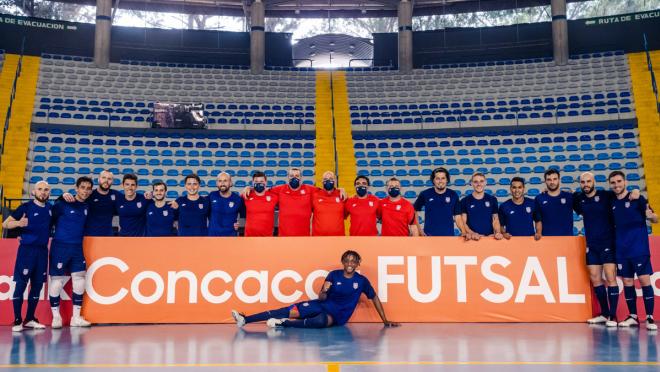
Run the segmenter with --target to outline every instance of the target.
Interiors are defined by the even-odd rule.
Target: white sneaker
[[[81,316],[75,316],[71,318],[70,328],[71,327],[90,327],[91,325],[92,324]]]
[[[22,322],[13,325],[12,328],[12,332],[22,332],[24,329]]]
[[[269,318],[266,323],[268,327],[273,328],[281,326],[284,321],[288,319],[285,319]]]
[[[46,327],[46,326],[38,322],[38,321],[36,318],[26,323],[25,326],[26,328],[37,329],[45,329]]]
[[[232,309],[231,314],[236,323],[237,327],[241,328],[246,324],[245,317],[235,310],[233,310]]]
[[[61,316],[57,315],[58,316],[53,316],[51,327],[54,329],[58,329],[62,328],[62,320]]]
[[[637,326],[639,325],[639,321],[635,318],[631,316],[629,316],[623,321],[618,323],[618,326],[621,327],[628,327]]]
[[[617,321],[614,319],[609,319],[605,322],[605,326],[608,327],[613,328],[618,326]]]
[[[600,324],[605,323],[609,320],[607,318],[602,315],[600,315],[593,318],[588,319],[587,322],[589,324]]]
[[[646,322],[646,329],[652,331],[656,331],[658,328],[656,323],[655,325],[654,319],[650,317],[647,317]]]

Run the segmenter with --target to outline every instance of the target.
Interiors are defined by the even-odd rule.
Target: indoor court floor
[[[232,371],[403,371],[407,372],[448,370],[463,371],[491,370],[504,371],[532,370],[537,371],[575,370],[582,371],[660,371],[658,359],[660,340],[656,332],[649,332],[644,329],[607,329],[603,326],[552,323],[536,324],[404,324],[398,328],[384,328],[379,324],[355,324],[327,329],[269,329],[263,324],[252,324],[239,331],[233,324],[96,326],[89,329],[73,328],[12,333],[9,326],[0,326],[0,369],[49,371],[58,370],[76,371],[85,370],[101,371],[122,369],[132,370],[182,370],[218,369]]]

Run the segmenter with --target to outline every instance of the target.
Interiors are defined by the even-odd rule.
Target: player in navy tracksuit
[[[555,169],[548,169],[544,174],[547,191],[536,196],[535,200],[536,222],[536,228],[535,239],[539,239],[543,236],[573,236],[573,194],[569,192],[560,190],[560,173]]]
[[[268,327],[321,328],[345,324],[349,319],[357,306],[360,296],[364,293],[373,303],[385,326],[396,326],[400,324],[388,321],[380,301],[369,281],[366,277],[356,272],[361,262],[361,256],[356,251],[346,251],[341,258],[343,269],[331,271],[326,278],[317,300],[304,301],[280,309],[268,311],[248,316],[232,310],[232,316],[239,327],[251,322],[267,321]]]
[[[79,177],[76,182],[76,193],[74,202],[58,201],[53,207],[53,216],[55,231],[51,245],[49,263],[49,273],[50,277],[49,294],[50,302],[53,315],[52,328],[62,328],[62,319],[59,311],[60,295],[69,274],[71,276],[73,292],[72,296],[73,304],[73,314],[70,325],[74,327],[87,327],[92,325],[80,315],[85,285],[86,263],[82,246],[86,220],[88,213],[88,206],[86,202],[92,191],[93,180],[88,177]]]
[[[184,180],[187,195],[178,198],[172,203],[173,207],[178,208],[178,236],[208,236],[208,218],[210,210],[209,198],[199,195],[200,178],[195,174],[189,174]]]
[[[119,236],[128,237],[141,237],[145,235],[145,222],[147,207],[152,201],[146,199],[143,195],[136,192],[137,186],[137,176],[133,174],[127,174],[123,176],[122,185],[125,193],[117,195],[114,205],[116,213],[119,217]]]
[[[457,193],[446,186],[450,181],[449,172],[444,168],[440,167],[433,170],[430,176],[434,186],[421,192],[415,202],[414,207],[416,211],[420,211],[424,208],[424,226],[423,233],[427,236],[454,236],[454,222],[463,233],[464,228],[462,222],[460,201]]]
[[[493,196],[485,193],[486,179],[484,174],[478,172],[472,175],[471,181],[474,191],[460,201],[463,224],[465,231],[464,236],[466,240],[478,240],[483,236],[493,236],[498,240],[503,238],[499,221],[497,199]]]
[[[153,203],[149,203],[147,207],[146,220],[146,236],[150,237],[167,236],[176,236],[177,234],[175,225],[178,217],[178,211],[171,206],[165,199],[167,188],[166,184],[161,181],[153,183]]]
[[[210,193],[208,198],[210,203],[210,212],[208,226],[208,236],[237,236],[238,222],[239,213],[244,209],[243,204],[243,200],[238,193],[231,191],[232,183],[231,177],[228,173],[222,172],[217,176],[217,184],[218,190]]]
[[[87,200],[88,206],[88,214],[85,226],[85,236],[114,236],[112,222],[115,212],[115,203],[121,194],[118,191],[111,189],[113,182],[114,174],[106,169],[100,172],[97,180],[98,184],[97,188],[93,190]],[[68,202],[75,202],[74,196],[69,193],[64,193],[62,198]]]
[[[535,205],[533,200],[524,196],[525,192],[524,180],[519,177],[515,177],[511,180],[510,187],[512,198],[501,204],[499,208],[499,219],[504,238],[509,239],[513,236],[534,236],[535,232],[535,224],[534,219],[535,209]]]
[[[653,273],[650,257],[650,252],[646,220],[652,223],[658,223],[658,216],[650,207],[647,200],[642,196],[635,200],[629,200],[625,176],[622,171],[614,171],[608,177],[611,189],[616,196],[612,201],[611,206],[615,228],[616,256],[619,273],[623,280],[625,298],[630,314],[626,319],[618,324],[621,328],[639,325],[636,306],[637,296],[634,284],[634,276],[637,275],[641,286],[644,305],[646,313],[646,329],[651,330],[658,330],[653,318],[654,304],[654,292],[650,277]]]
[[[34,199],[19,206],[1,225],[6,229],[20,229],[20,243],[17,253],[13,277],[15,286],[12,298],[14,314],[14,320],[12,331],[19,332],[25,328],[41,329],[46,328],[35,317],[35,312],[43,285],[47,277],[48,251],[48,244],[51,227],[51,206],[48,201],[50,194],[50,187],[46,181],[40,181],[35,184],[33,192]],[[23,301],[23,296],[29,281],[30,287],[26,317],[24,321],[21,312]]]

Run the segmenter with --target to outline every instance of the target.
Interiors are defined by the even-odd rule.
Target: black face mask
[[[258,193],[260,193],[264,192],[266,187],[264,183],[255,183],[253,186],[254,190]]]
[[[358,196],[363,197],[367,194],[367,187],[365,186],[357,186],[356,188],[356,192]]]
[[[291,188],[296,189],[300,186],[300,179],[298,178],[292,178],[289,180],[289,184]]]
[[[388,194],[389,196],[394,198],[399,196],[400,194],[400,189],[395,187],[388,189]]]
[[[323,182],[323,186],[326,191],[332,191],[335,187],[335,182],[331,180],[327,180]]]

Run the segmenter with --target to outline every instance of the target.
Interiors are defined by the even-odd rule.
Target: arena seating
[[[543,59],[440,65],[414,70],[412,76],[388,72],[348,72],[347,79],[351,108],[351,117],[354,130],[422,129],[567,123],[610,120],[631,119],[635,117],[634,103],[631,93],[630,73],[626,56],[621,51],[574,56],[567,66],[556,66],[551,60]]]
[[[287,170],[290,166],[302,167],[305,183],[313,183],[314,169],[314,139],[310,136],[272,136],[224,135],[208,132],[193,134],[119,132],[115,131],[63,130],[54,127],[37,129],[32,135],[26,179],[32,184],[45,178],[53,187],[52,196],[58,196],[72,188],[77,177],[85,175],[96,175],[103,169],[110,169],[116,176],[114,183],[118,187],[122,173],[137,173],[140,187],[144,191],[154,180],[163,180],[168,186],[168,197],[175,197],[183,193],[183,177],[195,171],[202,179],[202,187],[205,192],[215,190],[215,178],[222,170],[234,175],[235,188],[240,189],[249,182],[251,173],[257,169],[265,171],[271,184],[281,184],[286,180]]]
[[[220,66],[182,67],[172,64],[111,64],[109,69],[96,69],[90,60],[80,57],[44,55],[42,59],[33,122],[55,124],[71,124],[122,127],[149,127],[153,102],[204,103],[209,125],[213,129],[298,130],[314,130],[315,78],[314,72],[267,71],[257,76],[241,69],[227,69]]]

